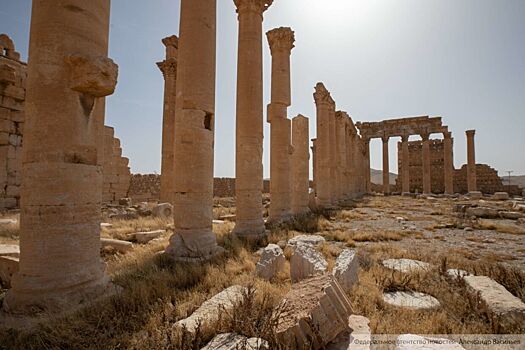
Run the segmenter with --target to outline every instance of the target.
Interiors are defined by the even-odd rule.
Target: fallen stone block
[[[431,265],[425,262],[420,261],[411,259],[387,259],[382,262],[385,267],[401,272],[406,273],[425,270],[429,269]]]
[[[8,225],[17,224],[17,220],[15,219],[0,219],[0,225]]]
[[[353,312],[349,301],[336,279],[330,275],[324,275],[311,278],[292,285],[291,290],[286,294],[281,303],[274,312],[278,312],[279,318],[276,333],[281,342],[295,349],[301,349],[305,348],[314,350],[323,348],[343,332],[348,331],[348,321]],[[291,342],[296,344],[288,344]]]
[[[325,238],[319,235],[300,235],[290,239],[287,244],[293,247],[298,243],[300,243],[307,244],[312,246],[316,246],[321,244],[325,242]]]
[[[131,242],[113,239],[105,238],[101,238],[101,244],[102,248],[112,248],[119,252],[123,253],[127,253],[133,249],[133,245]]]
[[[101,223],[100,226],[102,228],[111,228],[113,225],[109,223]]]
[[[346,333],[343,333],[339,336],[327,346],[326,350],[369,350],[371,342],[371,331],[369,326],[370,320],[363,316],[355,315],[350,315],[348,322],[350,334]]]
[[[403,334],[398,337],[396,343],[396,350],[465,350],[462,346],[455,342],[451,340],[443,338],[435,338],[409,334]]]
[[[347,292],[351,290],[354,285],[358,282],[358,275],[359,263],[357,257],[356,250],[350,249],[346,249],[337,257],[335,265],[332,274],[337,280],[343,289]]]
[[[459,269],[447,269],[447,271],[446,272],[449,277],[454,278],[463,278],[463,277],[471,275],[471,274],[466,271]]]
[[[119,201],[119,205],[127,207],[131,207],[132,205],[132,199],[130,198],[120,198]]]
[[[506,192],[496,192],[495,194],[494,192],[493,199],[496,200],[508,200],[510,198],[508,193]]]
[[[478,294],[481,299],[492,312],[501,318],[501,321],[505,324],[525,324],[525,304],[517,297],[512,294],[503,286],[490,278],[486,276],[465,276],[464,279],[469,289]]]
[[[499,213],[501,218],[505,219],[516,220],[520,219],[525,218],[525,213],[518,212],[504,211],[500,211]]]
[[[173,206],[169,203],[162,203],[155,206],[152,210],[152,216],[164,219],[168,219],[172,217],[173,215]]]
[[[468,198],[474,200],[482,199],[483,198],[483,194],[479,191],[472,191],[467,194],[467,196]]]
[[[227,221],[231,221],[232,222],[236,220],[236,215],[234,214],[226,214],[228,215],[223,215],[219,217],[219,220]]]
[[[4,256],[0,256],[0,280],[3,286],[9,288],[11,283],[11,279],[13,275],[19,270],[19,257]]]
[[[323,274],[326,272],[328,265],[322,254],[310,245],[302,243],[299,243],[294,246],[293,253],[290,259],[290,273],[292,282],[296,282],[309,277]]]
[[[204,347],[200,350],[238,350],[242,349],[245,350],[269,350],[269,346],[268,342],[262,339],[258,338],[248,338],[244,336],[234,333],[224,333],[216,336]]]
[[[494,209],[485,207],[469,207],[471,208],[467,208],[465,213],[468,217],[487,218],[498,218],[500,217],[498,209]]]
[[[383,294],[383,301],[388,304],[393,306],[414,309],[430,309],[439,307],[440,305],[439,301],[435,298],[429,295],[423,293],[415,292],[391,292]]]
[[[220,313],[231,310],[235,307],[235,305],[242,301],[243,295],[246,289],[243,287],[238,285],[234,285],[217,294],[210,299],[206,301],[189,317],[179,321],[174,324],[174,328],[178,330],[184,330],[192,334],[197,330],[199,324],[204,327],[207,325],[215,323],[219,320]]]
[[[156,231],[140,232],[134,233],[129,235],[130,239],[137,242],[138,243],[145,244],[149,242],[154,239],[158,238],[167,231],[163,230],[154,230]]]
[[[20,253],[20,249],[18,245],[0,244],[0,256],[4,256],[19,257]]]
[[[261,256],[256,266],[256,275],[264,279],[269,280],[275,276],[277,272],[281,271],[283,269],[286,259],[281,248],[277,245],[273,244],[270,244],[262,250]]]

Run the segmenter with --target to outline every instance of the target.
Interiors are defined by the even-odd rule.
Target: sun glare
[[[306,10],[309,14],[309,15],[315,19],[325,21],[335,21],[339,22],[344,21],[358,21],[365,20],[373,11],[377,8],[378,0],[306,0]]]

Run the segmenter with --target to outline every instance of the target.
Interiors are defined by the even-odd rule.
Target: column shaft
[[[422,157],[423,189],[423,193],[427,194],[431,194],[431,174],[430,151],[430,143],[428,135],[422,135]]]
[[[346,120],[348,117],[347,113],[340,111],[336,112],[336,122],[335,126],[336,136],[335,140],[336,142],[336,162],[335,166],[337,174],[337,178],[338,182],[336,183],[337,199],[340,200],[344,200],[347,194],[346,187],[346,165],[347,161],[346,150]]]
[[[468,192],[473,192],[477,191],[477,179],[476,168],[475,147],[475,143],[474,138],[475,134],[475,130],[466,130],[467,140],[467,174]]]
[[[444,138],[444,178],[445,194],[454,194],[454,174],[453,151],[453,140],[450,133],[447,133]]]
[[[291,198],[292,214],[297,215],[304,214],[309,212],[309,126],[309,119],[301,115],[299,115],[292,119],[292,138],[293,152],[291,165],[292,181],[292,194]]]
[[[403,137],[402,142],[402,178],[402,193],[409,193],[410,191],[410,159],[409,148],[408,137]]]
[[[390,193],[389,172],[389,146],[388,142],[390,138],[386,137],[382,139],[383,143],[383,191],[385,195],[391,194]]]

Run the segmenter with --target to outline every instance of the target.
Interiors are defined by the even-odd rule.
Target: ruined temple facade
[[[6,34],[0,34],[0,41],[0,210],[14,209],[20,207],[21,165],[21,158],[25,117],[25,91],[27,75],[27,64],[20,59],[20,55],[16,50],[12,41]],[[115,137],[113,128],[105,125],[101,143],[99,142],[103,156],[102,167],[103,177],[102,200],[107,203],[116,203],[119,199],[127,196],[131,177],[128,158],[122,157],[122,150],[119,139]]]

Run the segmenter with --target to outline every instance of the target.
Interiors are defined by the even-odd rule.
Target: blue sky
[[[292,105],[289,110],[290,118],[300,113],[310,117],[311,137],[315,137],[315,107],[312,94],[316,82],[323,81],[336,101],[338,109],[348,111],[355,121],[375,121],[390,118],[421,115],[442,116],[455,138],[455,166],[460,167],[466,160],[465,129],[476,129],[477,162],[491,165],[503,174],[505,170],[514,170],[516,174],[525,174],[525,0],[276,0],[265,15],[264,31],[280,26],[289,26],[296,31],[296,47],[292,53]],[[123,154],[129,158],[133,172],[150,173],[160,171],[160,157],[163,86],[162,76],[155,63],[164,57],[163,37],[178,33],[180,0],[112,0],[110,55],[120,66],[119,79],[116,93],[108,98],[106,124],[114,126],[123,146]],[[234,176],[237,21],[233,0],[218,0],[217,84],[215,176]],[[27,56],[31,0],[0,0],[0,31],[12,37],[24,60]],[[269,102],[270,80],[270,53],[264,37],[264,106]],[[371,143],[371,165],[377,169],[381,169],[381,140]],[[264,177],[269,177],[269,126],[265,123]],[[390,170],[397,173],[397,158],[394,138],[390,146]]]

